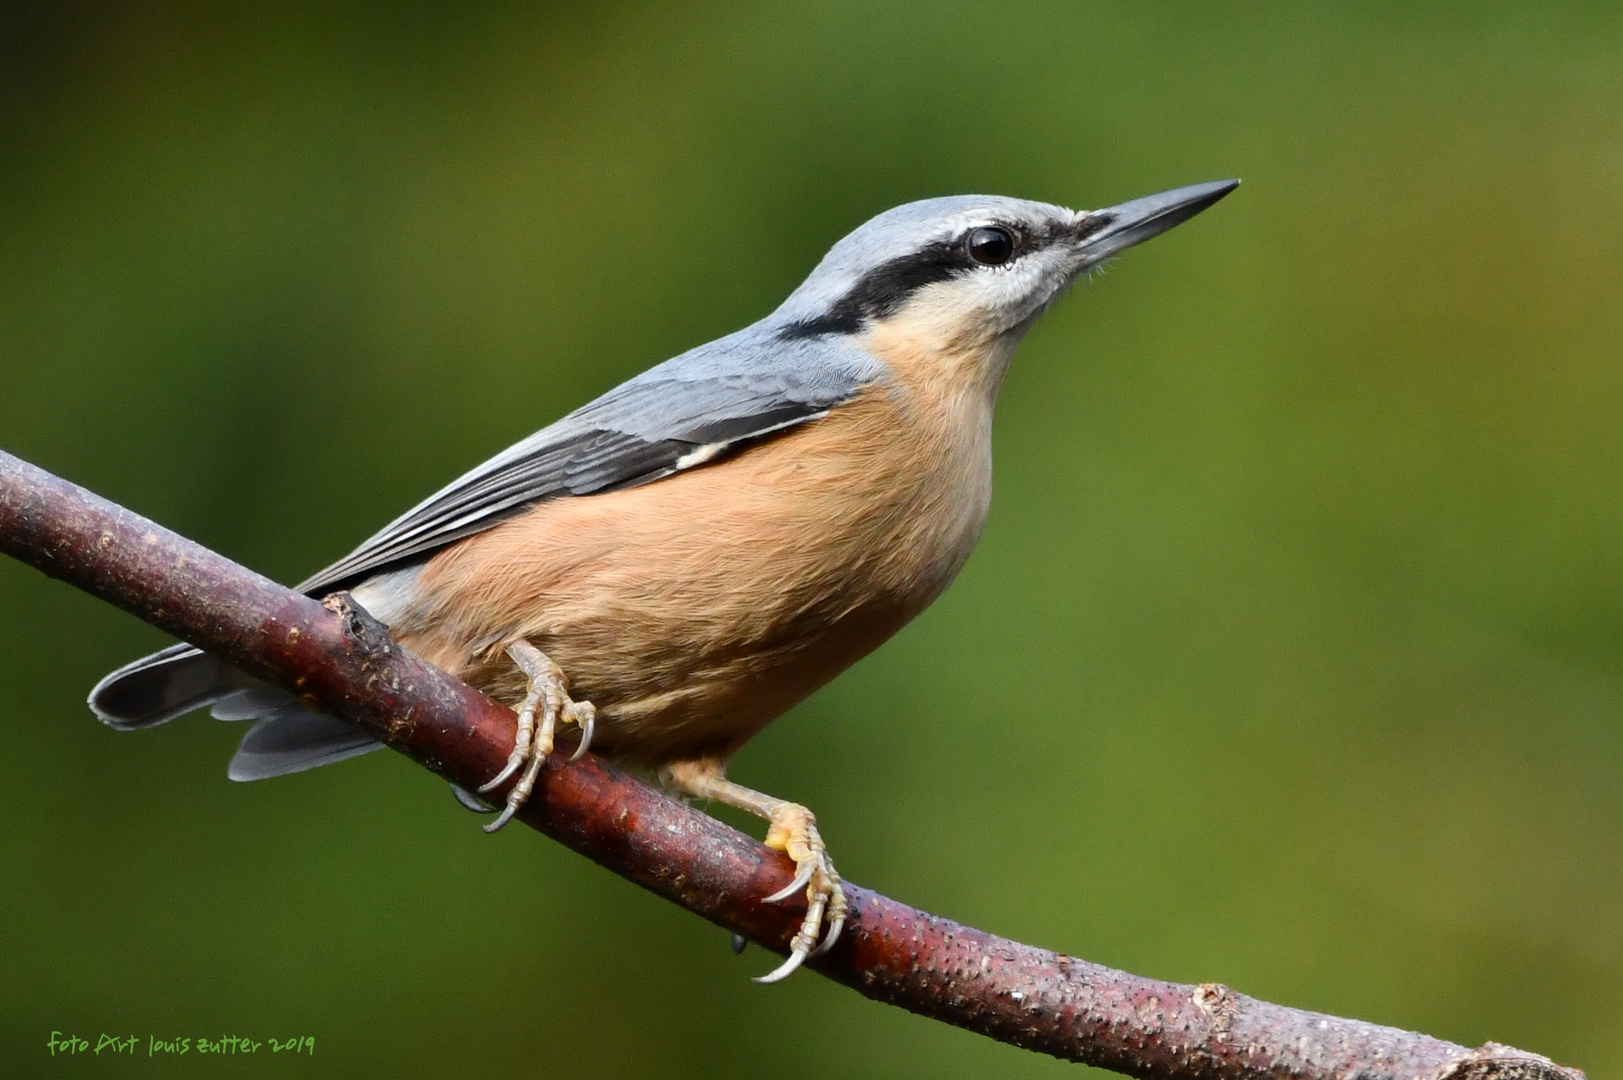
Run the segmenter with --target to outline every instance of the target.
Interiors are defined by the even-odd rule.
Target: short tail
[[[189,645],[178,644],[120,668],[102,679],[91,692],[88,705],[100,720],[117,730],[137,730],[161,724],[196,709],[212,707],[214,717],[224,720],[256,720],[230,763],[228,774],[234,780],[255,780],[301,771],[378,749],[383,746],[350,724],[310,710],[286,692],[264,684]]]
[[[252,685],[252,681],[216,659],[191,646],[180,643],[120,668],[103,678],[90,693],[89,706],[101,721],[118,730],[137,730],[161,724],[193,710],[209,706],[233,691]]]

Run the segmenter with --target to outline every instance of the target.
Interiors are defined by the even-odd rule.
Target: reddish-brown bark
[[[1215,984],[1188,986],[1147,979],[1001,938],[931,915],[853,885],[851,916],[838,947],[806,966],[873,998],[1029,1049],[1146,1078],[1286,1078],[1577,1080],[1583,1073],[1495,1043],[1475,1050],[1405,1031],[1267,1004]],[[61,479],[0,451],[0,549],[355,723],[437,773],[471,789],[499,770],[512,746],[513,713],[398,647],[382,626],[344,597],[310,600]],[[761,903],[793,877],[786,857],[589,755],[572,765],[553,758],[519,819],[639,885],[768,948],[783,952],[804,911],[794,903]]]

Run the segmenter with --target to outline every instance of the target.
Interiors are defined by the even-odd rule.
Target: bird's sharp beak
[[[1085,214],[1081,223],[1085,233],[1077,248],[1090,267],[1126,249],[1156,236],[1191,218],[1220,200],[1239,185],[1240,180],[1230,179],[1181,187]]]

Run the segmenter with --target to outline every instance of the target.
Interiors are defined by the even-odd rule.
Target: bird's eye
[[[978,227],[970,233],[967,240],[968,252],[974,261],[983,265],[996,266],[1005,264],[1013,257],[1016,242],[1010,232],[1002,227]]]

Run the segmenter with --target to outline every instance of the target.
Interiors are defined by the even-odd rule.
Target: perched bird
[[[964,565],[989,513],[993,404],[1017,343],[1050,304],[1091,267],[1190,218],[1232,191],[1238,180],[1198,184],[1092,212],[1003,197],[965,196],[915,201],[880,214],[838,242],[777,310],[752,326],[659,364],[490,459],[392,522],[348,555],[298,587],[314,597],[345,589],[419,656],[520,711],[509,765],[480,791],[493,791],[517,774],[494,832],[524,803],[561,727],[579,729],[577,747],[653,773],[673,791],[746,809],[770,821],[767,841],[797,863],[797,879],[771,901],[805,889],[809,908],[787,961],[760,981],[778,981],[840,935],[847,899],[810,810],[726,780],[728,760],[764,726],[885,640],[934,600]],[[299,771],[376,749],[380,743],[187,645],[177,645],[114,671],[91,691],[91,709],[120,730],[149,727],[207,705],[219,719],[256,721],[231,762],[229,776],[246,781]]]

